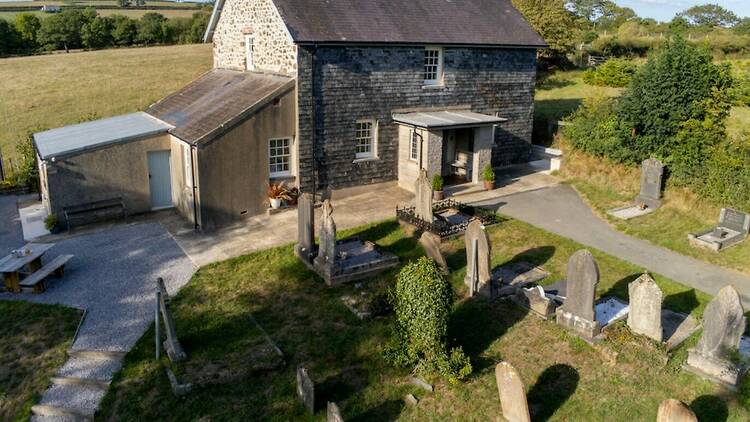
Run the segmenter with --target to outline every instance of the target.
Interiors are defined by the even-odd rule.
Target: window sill
[[[423,91],[424,90],[443,90],[447,87],[443,84],[429,85],[426,84],[422,86]]]
[[[354,164],[367,162],[376,161],[380,161],[382,160],[378,157],[364,157],[362,158],[358,158],[353,161]]]
[[[276,181],[280,182],[281,181],[292,181],[296,179],[296,176],[292,174],[283,174],[279,175],[270,175],[269,177],[269,181],[275,182]]]

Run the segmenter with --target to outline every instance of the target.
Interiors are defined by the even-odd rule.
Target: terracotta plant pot
[[[495,181],[484,181],[484,186],[485,190],[493,190],[495,186]]]
[[[279,209],[281,206],[282,200],[278,198],[271,198],[270,201],[272,209]]]
[[[444,191],[440,190],[442,191],[433,191],[433,200],[436,201],[440,201],[444,199],[445,198],[444,193]]]

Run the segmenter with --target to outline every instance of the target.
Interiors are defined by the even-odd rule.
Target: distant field
[[[195,9],[173,10],[158,10],[138,9],[128,8],[126,9],[97,9],[97,13],[101,16],[109,16],[117,14],[127,16],[134,19],[138,19],[148,12],[153,12],[161,14],[170,19],[180,17],[190,18],[195,13],[199,10]],[[15,19],[15,16],[21,13],[31,13],[43,19],[54,14],[39,11],[27,12],[4,12],[0,6],[0,18],[11,21]]]
[[[2,99],[0,103],[0,148],[6,156],[12,156],[15,152],[14,144],[29,131],[35,131],[59,127],[95,117],[107,117],[140,110],[198,77],[212,67],[211,46],[199,44],[163,47],[116,49],[89,52],[4,59],[0,59],[0,91]]]
[[[100,5],[114,6],[118,3],[112,0],[75,1],[62,1],[52,0],[50,1],[18,1],[6,2],[0,1],[0,8],[7,7],[41,6],[44,5],[65,5],[88,6],[94,7]],[[147,1],[146,6],[164,6],[184,8],[194,8],[198,5],[195,3],[181,3],[165,1]]]

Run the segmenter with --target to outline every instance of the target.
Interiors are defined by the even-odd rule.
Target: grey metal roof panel
[[[539,48],[547,46],[543,38],[536,33],[517,9],[507,0],[277,0],[273,0],[287,26],[294,41],[300,43],[395,43],[512,46],[520,47]]]
[[[174,126],[170,133],[191,144],[203,144],[211,141],[238,122],[245,118],[255,110],[294,87],[294,79],[282,76],[251,72],[244,72],[221,69],[214,69],[186,86],[149,107],[146,112]]]
[[[432,112],[420,112],[397,114],[393,114],[392,118],[396,122],[423,128],[440,128],[461,127],[484,126],[493,125],[507,121],[507,119],[499,117],[467,111],[434,111]]]
[[[54,129],[33,134],[35,145],[41,159],[48,159],[54,157],[70,156],[79,154],[83,152],[119,143],[140,139],[162,133],[167,133],[173,126],[143,112],[133,113]]]

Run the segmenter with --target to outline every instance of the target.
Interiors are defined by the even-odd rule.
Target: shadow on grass
[[[628,302],[629,298],[628,285],[642,275],[641,273],[635,273],[627,276],[614,283],[608,290],[602,293],[601,297],[613,296]]]
[[[325,379],[318,383],[316,387],[316,409],[325,409],[328,402],[343,402],[352,396],[365,389],[368,385],[369,372],[364,367],[350,367],[344,369],[340,372]]]
[[[501,265],[505,265],[522,262],[526,262],[540,267],[547,263],[555,254],[556,250],[554,246],[549,245],[547,246],[542,246],[529,249],[518,254],[503,264]]]
[[[693,400],[690,407],[696,415],[699,421],[725,422],[728,417],[728,409],[725,401],[719,397],[712,395],[702,395]]]
[[[663,307],[679,312],[689,314],[700,305],[700,303],[697,298],[695,289],[691,289],[680,293],[670,295],[665,298],[663,303]]]
[[[404,404],[403,400],[388,400],[375,407],[368,410],[364,413],[352,418],[351,421],[355,422],[378,421],[388,421],[397,420],[402,411]]]
[[[560,407],[572,396],[576,389],[580,378],[577,370],[571,366],[564,364],[556,364],[544,370],[533,387],[529,391],[527,397],[533,420],[537,422],[549,420]]]

